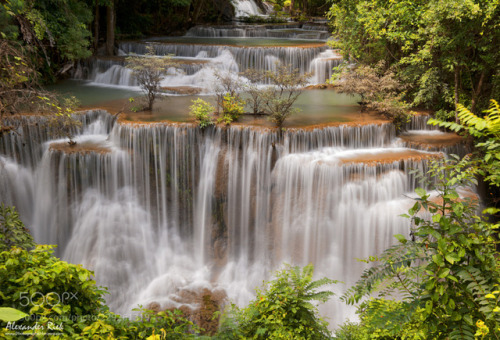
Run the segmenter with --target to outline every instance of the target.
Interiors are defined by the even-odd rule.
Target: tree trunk
[[[194,6],[192,18],[192,22],[195,24],[196,24],[199,18],[200,13],[203,6],[203,0],[198,0],[194,2]]]
[[[486,72],[484,69],[481,73],[480,78],[477,87],[478,88],[474,91],[473,89],[472,97],[471,108],[471,112],[475,113],[475,109],[477,104],[477,101],[480,95]]]
[[[94,27],[94,39],[93,43],[94,51],[93,51],[95,56],[97,53],[99,41],[99,22],[100,18],[99,13],[99,5],[98,0],[96,0],[95,7]]]
[[[115,6],[116,0],[111,0],[110,4],[107,8],[107,23],[106,46],[106,51],[107,55],[112,56],[114,55],[115,33],[116,17],[116,13]]]
[[[459,94],[459,70],[460,72],[458,65],[455,65],[455,87],[454,91],[455,111],[455,120],[458,124],[459,121],[458,118],[458,114]]]
[[[290,15],[293,16],[294,14],[294,12],[295,0],[291,0],[290,7]]]

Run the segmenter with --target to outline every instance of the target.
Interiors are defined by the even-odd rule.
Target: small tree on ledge
[[[277,128],[281,128],[284,122],[289,116],[298,111],[293,105],[302,92],[303,88],[307,83],[310,74],[300,74],[299,70],[297,69],[290,70],[291,67],[287,65],[278,65],[274,71],[268,71],[264,74],[270,81],[273,86],[269,87],[263,94],[264,104],[263,103],[264,110],[269,116],[269,120],[273,122]]]
[[[144,109],[152,112],[153,104],[160,90],[160,82],[167,73],[169,67],[174,66],[170,56],[159,57],[155,55],[154,46],[147,46],[147,53],[143,56],[134,56],[126,58],[126,67],[132,70],[134,77],[138,80],[139,85],[146,95],[148,104]]]

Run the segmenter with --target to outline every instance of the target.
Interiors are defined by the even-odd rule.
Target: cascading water
[[[199,88],[202,94],[213,93],[214,70],[227,69],[236,74],[250,69],[267,70],[273,69],[275,65],[269,66],[269,60],[272,59],[293,69],[298,69],[301,74],[311,72],[311,84],[322,84],[330,77],[333,67],[338,63],[339,56],[327,49],[325,42],[329,34],[323,25],[304,25],[302,29],[300,24],[284,24],[271,26],[259,25],[225,26],[210,27],[206,26],[197,26],[190,29],[184,37],[166,37],[153,39],[149,41],[127,42],[120,43],[119,48],[122,55],[145,55],[148,46],[153,46],[155,53],[160,56],[171,55],[177,63],[169,72],[162,84],[167,87],[184,86]],[[136,87],[137,83],[131,75],[132,71],[126,68],[124,56],[113,58],[94,58],[79,64],[72,75],[75,79],[91,81],[95,85],[108,85]],[[260,46],[257,40],[253,42],[257,45],[247,45],[250,37],[269,37],[267,45]]]
[[[235,12],[237,19],[238,17],[253,16],[261,16],[267,14],[262,11],[254,0],[233,0],[233,4],[235,8]]]
[[[402,196],[415,188],[414,178],[408,172],[414,168],[425,169],[427,160],[439,154],[414,151],[406,148],[387,148],[395,139],[395,131],[391,124],[330,127],[281,131],[246,127],[212,128],[201,130],[189,124],[117,124],[110,115],[97,111],[81,116],[85,124],[78,132],[76,148],[67,147],[64,140],[51,140],[49,129],[42,136],[40,126],[19,127],[17,137],[3,136],[0,140],[0,201],[17,206],[38,242],[58,244],[58,256],[94,270],[98,283],[110,287],[109,304],[114,311],[128,315],[133,307],[157,302],[163,308],[185,306],[198,308],[182,291],[224,290],[230,300],[244,306],[252,297],[254,289],[284,262],[301,265],[314,263],[317,277],[326,276],[352,284],[365,267],[354,259],[375,255],[393,243],[393,233],[408,234],[408,221],[398,216],[411,204]],[[331,301],[320,310],[335,325],[353,313],[338,301]],[[342,292],[344,286],[332,288]],[[28,143],[38,139],[40,144]]]

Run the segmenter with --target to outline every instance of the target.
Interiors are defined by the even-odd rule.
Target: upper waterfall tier
[[[273,38],[305,39],[320,40],[327,40],[330,36],[326,26],[316,25],[293,25],[287,26],[285,25],[281,28],[265,25],[240,25],[236,26],[232,25],[227,25],[223,26],[196,26],[191,28],[186,34],[187,37],[209,37],[214,38],[221,37],[250,37]]]
[[[253,0],[231,0],[235,8],[235,14],[237,18],[245,17],[250,16],[259,16],[268,15],[269,7],[265,5],[261,7]]]
[[[223,42],[219,40],[219,45],[187,44],[175,43],[165,43],[153,44],[156,55],[172,55],[184,57],[196,57],[202,52],[206,53],[207,57],[214,58],[220,55],[224,51],[229,51],[238,65],[241,72],[251,68],[262,70],[269,69],[270,65],[269,63],[270,57],[274,57],[295,69],[296,67],[302,73],[308,72],[311,63],[316,56],[328,48],[324,45],[297,47],[272,46],[266,47],[256,47],[248,48],[239,46],[223,45]],[[145,54],[147,43],[138,43],[130,42],[120,44],[120,49],[126,53]]]
[[[161,56],[168,55],[173,55],[174,65],[169,68],[167,76],[163,80],[162,85],[168,87],[182,87],[187,86],[200,88],[204,94],[213,93],[216,80],[215,72],[231,72],[237,77],[237,73],[252,69],[266,71],[275,69],[277,64],[289,65],[293,69],[298,69],[300,73],[311,73],[310,84],[321,84],[331,77],[333,68],[341,62],[341,56],[329,49],[323,44],[308,43],[298,46],[260,46],[249,48],[244,46],[228,45],[220,45],[224,43],[219,39],[215,45],[205,44],[185,44],[177,42],[156,42],[152,44],[144,42],[124,42],[120,44],[120,50],[125,54],[131,54],[144,55],[147,51],[147,46],[153,46],[156,54]],[[128,87],[137,87],[137,81],[133,78],[131,70],[126,68],[124,56],[113,58],[93,58],[79,64],[73,74],[74,79],[89,80],[98,85],[116,85]],[[246,39],[237,41],[245,41],[245,45],[250,42]],[[249,80],[241,79],[242,84]]]

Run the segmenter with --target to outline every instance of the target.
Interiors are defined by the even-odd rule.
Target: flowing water
[[[76,79],[90,81],[93,85],[126,87],[137,86],[130,70],[125,67],[125,57],[129,55],[145,55],[149,46],[153,47],[154,53],[158,56],[170,55],[177,64],[170,68],[167,76],[162,82],[162,86],[173,87],[177,86],[200,88],[203,94],[213,93],[217,74],[228,72],[236,74],[252,69],[263,71],[274,70],[278,64],[286,65],[291,69],[297,69],[301,74],[310,73],[309,84],[321,84],[331,77],[333,67],[338,66],[341,60],[336,52],[328,48],[325,42],[329,35],[324,25],[320,24],[301,25],[293,24],[284,24],[280,25],[247,25],[201,26],[192,27],[184,37],[162,37],[137,41],[122,42],[119,46],[120,57],[112,58],[95,58],[79,64],[72,76]],[[240,75],[241,84],[248,83],[248,79]]]
[[[428,159],[437,155],[389,145],[396,141],[394,128],[390,124],[296,129],[279,133],[269,129],[244,127],[215,128],[202,131],[188,124],[151,123],[147,124],[118,124],[108,113],[95,111],[83,115],[84,125],[77,136],[78,148],[68,148],[63,140],[53,140],[41,124],[29,124],[35,118],[23,116],[18,133],[0,139],[0,184],[2,201],[16,206],[38,242],[58,245],[57,254],[67,261],[81,264],[94,271],[98,282],[110,288],[109,304],[114,311],[126,314],[138,304],[158,303],[164,308],[185,305],[196,308],[192,301],[185,300],[179,292],[205,289],[225,291],[230,300],[244,306],[252,297],[254,289],[284,262],[301,265],[315,263],[316,275],[339,279],[350,285],[358,278],[365,265],[354,260],[379,253],[394,242],[392,234],[408,234],[408,221],[398,216],[411,204],[403,196],[415,188],[415,179],[408,173],[413,168],[425,170]],[[334,325],[353,313],[335,299],[321,308]],[[344,287],[332,287],[340,293]]]
[[[417,185],[411,169],[426,170],[429,159],[443,156],[438,145],[431,152],[415,145],[410,136],[406,139],[397,138],[394,127],[389,123],[293,128],[282,131],[263,127],[237,126],[200,129],[188,123],[116,121],[114,116],[99,110],[81,114],[82,126],[76,132],[77,147],[70,147],[44,124],[44,118],[29,116],[5,119],[2,124],[16,126],[16,132],[0,137],[0,201],[15,206],[39,243],[58,244],[57,256],[95,271],[97,283],[109,287],[108,303],[113,311],[127,315],[139,304],[159,303],[162,308],[185,306],[193,309],[199,307],[183,293],[205,290],[225,292],[229,300],[243,306],[254,296],[254,290],[285,262],[296,265],[314,264],[317,278],[325,276],[345,282],[331,288],[339,295],[357,280],[366,265],[356,260],[380,253],[395,242],[394,234],[409,235],[409,221],[398,216],[412,206],[407,196]],[[265,69],[265,56],[288,60],[304,71],[314,69],[317,82],[329,76],[323,73],[338,58],[324,47],[295,47],[251,48],[161,43],[154,44],[158,54],[176,53],[180,57],[198,59],[234,73],[252,64]],[[112,91],[135,91],[134,84],[118,59],[81,65],[75,76],[121,88],[106,89]],[[354,308],[348,308],[336,298],[321,307],[321,312],[334,326],[353,315]],[[210,80],[208,69],[203,65],[180,76],[174,69],[164,82],[175,86],[191,82],[200,87],[203,73]],[[326,93],[311,92],[312,100],[302,105],[309,112],[325,110],[325,121],[329,120]],[[141,53],[144,43],[121,44],[122,51]],[[411,130],[425,130],[425,120],[417,117],[407,126]],[[415,134],[438,134],[433,131],[420,131]],[[306,113],[297,125],[308,121]],[[88,87],[106,93],[103,87]],[[330,100],[338,103],[341,98],[332,96]]]

